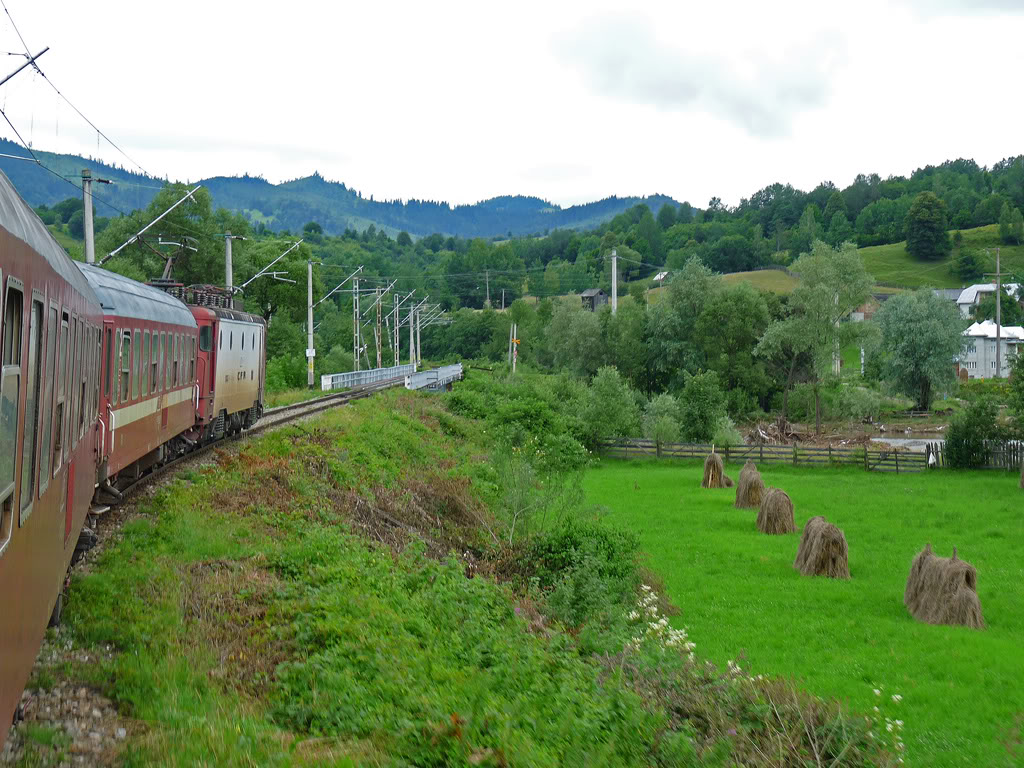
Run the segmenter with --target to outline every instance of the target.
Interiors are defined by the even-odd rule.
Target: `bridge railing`
[[[444,388],[453,381],[461,380],[463,376],[463,367],[462,363],[455,364],[411,374],[406,377],[405,388],[415,390],[422,389],[439,390]]]
[[[416,364],[406,364],[397,366],[334,374],[321,375],[321,391],[327,391],[338,389],[345,389],[391,379],[405,377],[416,372]]]

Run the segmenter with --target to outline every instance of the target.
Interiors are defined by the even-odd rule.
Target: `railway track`
[[[232,442],[245,439],[258,434],[268,429],[360,399],[370,396],[380,391],[404,384],[404,377],[399,377],[357,387],[344,391],[305,401],[266,410],[257,424],[241,433],[225,437],[201,447],[156,468],[121,490],[122,500],[138,490],[163,476],[171,470],[200,457],[212,450]]]

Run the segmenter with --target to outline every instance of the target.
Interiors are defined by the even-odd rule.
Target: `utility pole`
[[[380,325],[383,320],[383,303],[380,289],[378,287],[377,292],[377,327],[376,331],[377,347],[377,368],[384,368],[384,361],[381,355],[381,334],[383,330]]]
[[[417,365],[422,365],[421,344],[421,332],[422,310],[418,309],[416,315],[416,361]]]
[[[308,370],[307,383],[309,388],[313,388],[314,384],[314,361],[315,353],[313,335],[313,297],[312,260],[307,261],[307,281],[308,293],[307,316],[307,348],[306,353]],[[230,243],[230,238],[226,242]]]
[[[612,278],[611,291],[612,313],[613,315],[617,313],[617,302],[618,298],[617,283],[617,254],[616,249],[612,249],[611,255],[612,259]]]
[[[503,312],[505,308],[505,290],[503,287],[502,292],[502,301],[501,308]]]
[[[508,364],[511,365],[512,359],[512,355],[513,339],[515,338],[514,329],[514,324],[510,324],[509,340],[508,344],[507,359]]]
[[[393,295],[394,309],[393,313],[394,317],[393,333],[394,345],[394,363],[395,367],[400,366],[400,345],[399,322],[399,310],[400,300],[397,293]]]
[[[359,292],[359,280],[357,277],[353,279],[353,343],[354,370],[359,372],[360,368],[359,354],[360,352],[360,327]]]
[[[515,372],[517,363],[519,339],[518,338],[518,328],[517,324],[513,324],[513,337],[512,370],[513,375]]]
[[[409,320],[409,363],[415,365],[416,361],[415,350],[414,323],[414,315],[418,305],[410,306],[408,322]]]
[[[996,273],[987,273],[987,276],[993,276],[997,278],[995,295],[996,303],[996,378],[1001,378],[1002,373],[1001,366],[1001,279],[1002,275],[1000,265],[1000,248],[997,248],[996,263]]]
[[[225,232],[225,286],[228,291],[232,291],[233,281],[232,246],[232,236],[230,231]]]
[[[491,308],[491,303],[489,293],[489,270],[485,269],[486,298],[485,308]]]
[[[82,183],[84,210],[85,250],[85,259],[87,264],[95,264],[95,247],[93,213],[92,186],[92,179],[91,170],[87,169],[82,169]]]

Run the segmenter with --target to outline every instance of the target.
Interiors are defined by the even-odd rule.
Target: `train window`
[[[172,382],[170,377],[171,371],[171,364],[173,353],[173,334],[167,332],[164,343],[164,386],[165,390],[170,388]]]
[[[64,310],[61,317],[60,336],[56,381],[57,391],[57,404],[55,408],[55,421],[52,468],[53,476],[61,466],[62,451],[64,443],[64,415],[66,392],[66,386],[65,382],[67,365],[69,328],[70,322],[68,313]]]
[[[212,326],[207,325],[200,328],[200,350],[208,352],[211,351],[212,345]]]
[[[125,402],[129,400],[129,386],[131,370],[131,360],[132,334],[130,330],[122,329],[121,341],[120,386],[119,402]]]
[[[141,377],[142,341],[142,336],[141,331],[135,329],[134,333],[132,375],[132,380],[131,397],[133,400],[137,398],[139,393],[139,381]]]
[[[28,375],[26,386],[27,398],[25,412],[27,420],[24,435],[21,491],[22,513],[19,525],[29,516],[24,513],[31,505],[34,498],[36,473],[36,452],[40,410],[40,399],[41,370],[43,359],[43,300],[36,294],[33,298],[29,320]]]
[[[5,549],[10,540],[13,528],[14,494],[16,474],[16,450],[12,450],[16,443],[19,420],[23,325],[23,296],[21,283],[8,276],[8,283],[3,311],[2,348],[0,355],[0,442],[6,447],[0,454],[0,553]]]
[[[143,331],[143,340],[141,362],[141,368],[140,393],[144,398],[148,393],[149,372],[150,350],[150,331]]]
[[[76,411],[77,389],[75,382],[76,360],[79,365],[81,361],[80,353],[76,354],[80,344],[78,317],[72,317],[69,341],[70,345],[69,354],[69,362],[67,370],[67,398],[68,404],[66,421],[67,435],[65,439],[65,461],[69,451],[73,447],[72,442],[74,434],[73,426],[77,421]]]
[[[229,333],[229,350],[233,348],[233,331]]]
[[[189,381],[190,383],[195,381],[195,338],[191,337],[189,340]]]
[[[57,330],[57,307],[52,305],[49,309],[46,330],[45,375],[45,383],[42,401],[42,428],[41,432],[42,442],[39,454],[39,496],[46,489],[49,481],[51,434],[53,407],[53,388]]]
[[[160,337],[158,333],[154,332],[152,338],[152,344],[150,362],[150,393],[158,391],[158,366],[161,348],[160,341]]]
[[[219,342],[218,349],[222,349],[223,345],[223,330],[221,330],[219,336]]]
[[[87,338],[86,330],[82,322],[79,326],[78,344],[80,389],[79,400],[76,412],[78,416],[78,427],[74,443],[76,444],[84,432],[87,419],[88,408],[86,398],[88,389],[87,382],[88,360],[83,358],[86,348],[83,344],[83,337]]]

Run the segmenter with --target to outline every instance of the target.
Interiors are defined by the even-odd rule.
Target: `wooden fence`
[[[890,450],[872,450],[867,448],[811,447],[780,445],[743,445],[728,447],[716,446],[715,450],[727,462],[744,462],[749,459],[759,464],[790,464],[796,466],[858,466],[870,471],[895,472],[919,472],[927,467],[928,455],[924,453],[897,452]],[[609,457],[626,459],[653,456],[665,458],[695,458],[704,459],[712,450],[711,444],[663,443],[659,446],[656,441],[643,439],[620,439],[605,441],[600,445],[602,454]]]
[[[994,469],[1016,471],[1021,469],[1024,458],[1024,445],[1019,441],[996,442],[987,440],[984,445],[986,453],[982,469]],[[928,443],[926,447],[927,452],[935,457],[936,467],[948,467],[948,460],[945,454],[943,443]]]

